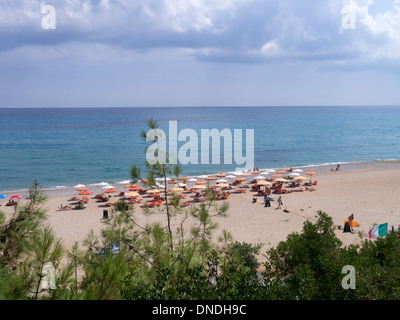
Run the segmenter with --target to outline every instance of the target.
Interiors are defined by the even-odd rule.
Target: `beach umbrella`
[[[205,189],[208,187],[205,185],[197,185],[193,188],[196,189]]]
[[[88,195],[92,194],[92,192],[88,190],[84,190],[80,192],[79,195]]]
[[[279,178],[283,176],[280,174],[275,174],[271,176],[271,177],[275,178]]]
[[[205,178],[205,180],[216,180],[216,177],[210,177],[212,176]]]
[[[295,181],[307,179],[307,177],[302,176],[298,176],[293,179],[293,180],[297,180]]]
[[[279,178],[274,181],[279,182],[288,182],[290,181],[283,178]]]
[[[285,174],[286,172],[286,170],[278,170],[277,173],[280,174]]]
[[[179,180],[186,180],[186,181],[190,179],[189,177],[185,176],[184,177],[180,177]]]
[[[87,187],[79,187],[81,188],[77,188],[76,191],[80,191],[89,190],[89,188]]]
[[[294,169],[293,172],[303,172],[303,170],[301,169]]]
[[[0,199],[6,198],[8,196],[1,194],[0,197]]]
[[[304,174],[309,175],[311,176],[316,174],[316,173],[312,171],[309,171]]]
[[[254,170],[250,173],[254,174],[258,174],[261,172],[257,170]]]
[[[217,187],[229,187],[229,184],[225,183],[220,183],[215,186]]]
[[[184,189],[179,187],[174,187],[170,189],[170,191],[175,192],[184,191]]]
[[[237,178],[233,175],[228,175],[224,178],[232,179],[233,178]]]
[[[152,189],[150,190],[149,190],[145,193],[157,193],[161,191],[158,189]]]
[[[21,196],[19,195],[14,195],[10,197],[10,200],[21,199]]]
[[[257,185],[269,186],[272,184],[270,182],[266,181],[259,181],[258,180]]]
[[[228,181],[225,179],[219,179],[215,181],[217,182],[215,183],[224,183]]]
[[[132,188],[137,187],[137,185],[133,184],[128,184],[123,187],[125,188]]]
[[[237,172],[232,172],[231,174],[236,176],[240,176],[243,175],[243,172],[241,172],[235,171]]]
[[[252,176],[252,174],[250,173],[244,173],[246,174],[242,174],[242,176]]]
[[[198,178],[203,179],[207,178],[209,176],[205,175],[201,175],[199,176],[198,177]]]
[[[199,181],[194,184],[198,185],[202,185],[207,184],[207,182],[202,180],[203,181]]]
[[[176,184],[180,182],[181,181],[174,179],[176,180],[171,180],[167,182],[170,184]]]
[[[244,178],[237,178],[236,181],[245,181],[248,179]]]
[[[186,181],[188,182],[195,182],[198,180],[194,178],[191,178]]]
[[[257,176],[255,177],[254,178],[254,179],[259,180],[265,179],[265,177],[263,176]]]
[[[104,192],[107,193],[114,193],[119,191],[113,188],[109,188],[111,189],[108,189]]]
[[[265,170],[271,173],[277,172],[273,169],[267,169],[269,170]]]
[[[136,192],[127,192],[129,193],[125,193],[124,196],[126,198],[138,197],[140,195]]]
[[[288,175],[292,177],[299,176],[301,175],[298,173],[291,173]]]
[[[137,187],[139,186],[136,186],[129,188],[129,191],[138,191],[142,189],[143,188]]]
[[[226,177],[226,174],[222,173],[215,175],[218,177]]]
[[[292,169],[290,168],[283,168],[282,170],[288,171]]]

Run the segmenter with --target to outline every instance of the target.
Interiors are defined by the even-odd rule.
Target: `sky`
[[[336,105],[400,105],[400,0],[120,0],[0,0],[0,107],[136,107],[159,106],[311,106]]]

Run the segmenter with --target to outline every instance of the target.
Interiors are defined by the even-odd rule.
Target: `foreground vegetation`
[[[171,198],[171,215],[182,215],[182,225],[171,233],[168,228],[159,224],[140,226],[136,223],[133,210],[122,202],[116,206],[110,218],[104,221],[105,225],[100,240],[90,233],[80,249],[77,243],[70,251],[66,251],[61,242],[45,224],[45,212],[41,208],[45,198],[37,184],[31,187],[29,202],[15,206],[13,216],[6,220],[4,213],[0,215],[0,299],[160,299],[255,300],[274,299],[400,299],[400,235],[393,233],[373,241],[365,239],[362,244],[343,247],[335,235],[332,219],[323,212],[318,212],[316,224],[306,220],[301,233],[291,233],[287,239],[265,253],[265,272],[257,274],[258,263],[255,257],[261,246],[235,242],[225,230],[216,244],[210,240],[215,226],[212,222],[212,215],[225,213],[226,207],[216,206],[212,197],[197,207],[183,208],[176,197]],[[346,274],[341,271],[345,265],[352,265],[356,272],[355,289],[343,289],[342,281]],[[55,268],[55,288],[43,289],[43,267],[50,264]],[[118,253],[108,250],[98,253],[105,245],[119,243]],[[185,230],[184,223],[189,216],[196,218],[190,230]]]

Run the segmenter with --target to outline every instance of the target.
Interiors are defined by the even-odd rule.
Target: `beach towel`
[[[374,226],[369,232],[369,238],[375,238],[379,236],[387,236],[387,228],[388,224],[386,223],[384,224],[382,224]]]

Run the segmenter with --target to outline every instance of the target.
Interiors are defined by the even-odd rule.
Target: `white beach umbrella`
[[[232,179],[233,178],[237,178],[233,175],[228,175],[224,178]]]
[[[191,178],[186,181],[188,182],[195,182],[198,180],[194,178]]]
[[[199,175],[198,178],[203,179],[209,177],[206,175]]]
[[[266,186],[271,186],[271,183],[267,181],[260,181],[256,184]]]
[[[224,183],[228,181],[225,179],[219,179],[215,181],[218,183]]]
[[[232,174],[236,176],[240,176],[244,174],[243,172],[232,172]]]
[[[296,173],[291,173],[288,175],[292,177],[299,176],[300,176],[300,174],[295,172]]]
[[[293,172],[303,172],[303,170],[301,169],[294,169]]]
[[[255,177],[254,178],[254,179],[259,180],[265,179],[265,177],[263,176],[257,176]]]

